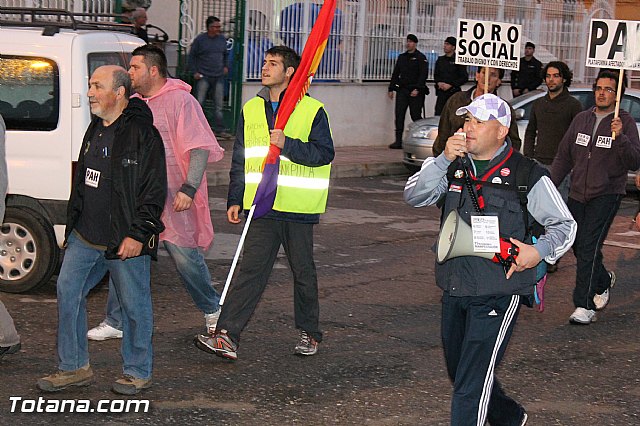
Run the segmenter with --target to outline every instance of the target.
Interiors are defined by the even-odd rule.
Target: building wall
[[[616,19],[625,20],[640,20],[640,2],[637,0],[617,0],[616,5]]]
[[[180,4],[179,0],[153,0],[151,7],[148,10],[148,23],[158,26],[165,30],[168,34],[170,40],[178,40],[179,28]]]
[[[345,146],[386,146],[394,141],[394,102],[388,98],[388,83],[372,82],[363,84],[313,83],[308,94],[324,103],[330,120],[335,145],[340,147]],[[243,104],[258,93],[262,86],[257,82],[250,82],[243,85]],[[425,117],[433,116],[435,104],[435,91],[431,89],[431,94],[425,99]],[[505,99],[511,99],[511,92],[508,84],[503,84],[499,91],[499,95]],[[407,111],[405,128],[411,120]],[[471,84],[463,86],[463,90],[470,88]]]
[[[335,146],[364,146],[387,145],[394,141],[394,127],[393,122],[394,102],[387,97],[387,83],[347,84],[318,83],[311,86],[309,94],[325,104],[325,108],[329,116]],[[258,93],[262,86],[259,82],[248,82],[243,85],[243,104]],[[431,102],[430,110],[433,114],[434,102]]]

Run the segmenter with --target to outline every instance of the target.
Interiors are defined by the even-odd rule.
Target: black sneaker
[[[304,330],[301,333],[300,341],[296,346],[294,352],[297,355],[307,356],[311,356],[316,354],[318,349],[318,342],[313,338]]]
[[[392,149],[402,149],[402,144],[397,142],[389,145],[389,148]]]
[[[21,344],[20,342],[16,344],[11,346],[5,347],[0,347],[0,359],[5,355],[9,354],[13,354],[17,352],[21,349]]]

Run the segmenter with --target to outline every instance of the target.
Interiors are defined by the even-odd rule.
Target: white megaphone
[[[471,227],[462,219],[456,210],[452,210],[447,216],[441,229],[436,250],[438,263],[443,263],[452,258],[463,256],[473,256],[485,258],[490,260],[494,258],[495,252],[478,252],[473,250],[473,236]]]

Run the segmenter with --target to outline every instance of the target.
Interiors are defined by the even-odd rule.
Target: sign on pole
[[[600,19],[591,20],[586,65],[590,67],[622,69],[630,69],[628,70],[640,69],[640,21],[631,21]]]
[[[456,64],[482,66],[515,70],[519,70],[519,58],[521,42],[521,25],[507,23],[459,19],[457,33],[458,41],[456,51]]]
[[[610,20],[604,19],[591,19],[586,65],[592,67],[620,69],[617,87],[616,105],[614,115],[615,119],[619,116],[619,112],[624,69],[640,69],[640,35],[640,22],[636,21]],[[616,134],[612,131],[612,139],[616,140]]]

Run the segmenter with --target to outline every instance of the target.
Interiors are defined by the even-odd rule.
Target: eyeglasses
[[[604,87],[596,86],[594,90],[595,93],[602,92],[607,92],[611,94],[617,93],[616,92],[616,90],[612,88],[608,87]]]

